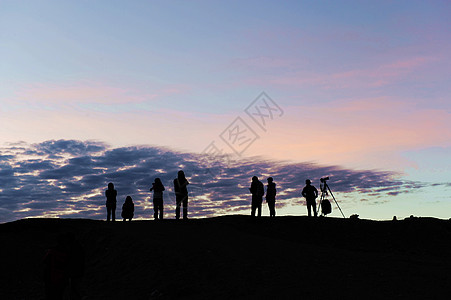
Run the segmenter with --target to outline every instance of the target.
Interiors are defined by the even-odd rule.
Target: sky
[[[167,189],[165,196],[165,215],[173,218],[174,200],[171,181],[179,169],[184,169],[190,183],[190,214],[197,218],[237,213],[249,214],[250,196],[247,189],[254,174],[265,183],[268,176],[272,176],[278,187],[277,205],[278,215],[306,215],[305,202],[299,193],[308,177],[319,189],[319,179],[326,176],[336,199],[331,216],[341,217],[337,203],[347,216],[357,213],[361,218],[388,219],[413,215],[449,218],[451,206],[451,28],[449,1],[5,1],[1,0],[0,10],[0,223],[27,217],[85,217],[100,219],[105,217],[104,192],[109,181],[116,183],[119,204],[130,194],[137,205],[136,217],[146,219],[153,215],[150,187],[155,177],[161,177]],[[262,215],[269,214],[265,203]]]

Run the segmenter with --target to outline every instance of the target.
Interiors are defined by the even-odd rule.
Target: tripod
[[[323,209],[321,208],[321,204],[325,199],[326,201],[327,194],[330,193],[335,203],[339,209],[343,217],[346,218],[336,200],[326,181],[329,179],[328,177],[326,178],[321,178],[320,180],[322,184],[320,184],[321,188],[320,187],[321,191],[320,202],[317,211],[318,214],[320,208]]]

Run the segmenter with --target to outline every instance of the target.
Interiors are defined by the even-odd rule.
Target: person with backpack
[[[173,182],[174,184],[174,189],[176,197],[176,219],[180,219],[180,208],[183,204],[183,219],[187,219],[188,209],[188,195],[187,186],[189,183],[186,178],[183,170],[179,170],[178,173],[177,178],[175,178]]]
[[[317,217],[316,204],[316,199],[318,196],[318,192],[316,188],[312,185],[311,186],[311,181],[307,178],[305,182],[306,184],[302,191],[302,196],[306,198],[308,214],[309,217],[311,217],[311,210],[313,207],[314,216]]]
[[[264,186],[262,182],[258,180],[258,176],[253,176],[252,179],[251,187],[249,189],[252,195],[251,212],[251,216],[255,217],[255,212],[257,209],[258,213],[258,217],[261,217],[261,211],[264,193]]]
[[[266,201],[268,205],[270,213],[270,217],[275,217],[276,212],[275,211],[275,203],[276,189],[276,185],[273,181],[273,179],[274,178],[271,177],[267,178],[268,183],[267,187],[266,196]]]
[[[163,192],[165,189],[164,185],[162,183],[160,178],[155,178],[155,182],[153,183],[152,184],[152,188],[150,188],[150,191],[153,191],[153,195],[154,215],[154,219],[156,220],[160,219],[161,221],[163,218]]]
[[[117,192],[114,188],[114,184],[110,182],[109,184],[108,182],[108,188],[105,192],[105,195],[107,199],[106,201],[107,215],[107,221],[110,221],[110,217],[112,217],[112,221],[115,221],[115,217],[116,203]]]
[[[122,207],[122,211],[121,215],[123,219],[123,221],[126,221],[127,218],[130,222],[134,216],[134,204],[132,200],[131,196],[127,196],[125,201]]]

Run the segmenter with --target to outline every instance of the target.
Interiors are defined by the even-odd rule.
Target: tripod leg
[[[325,195],[322,191],[320,198],[320,200],[319,204],[317,208],[317,215],[319,215],[320,207],[321,209],[321,204],[325,197]],[[315,200],[316,202],[316,199]]]
[[[346,218],[336,200],[333,194],[328,185],[326,185],[326,186],[330,193],[333,199],[340,211],[343,217]]]

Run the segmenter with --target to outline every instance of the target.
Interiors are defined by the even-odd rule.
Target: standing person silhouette
[[[316,188],[312,185],[311,186],[311,182],[308,178],[305,182],[306,184],[302,191],[302,196],[305,197],[307,202],[308,216],[311,217],[311,210],[313,207],[314,216],[317,217],[316,204],[316,199],[318,196],[318,192]]]
[[[134,204],[132,199],[131,196],[127,196],[125,201],[122,207],[122,211],[121,215],[123,219],[123,221],[126,221],[126,219],[129,219],[130,222],[134,216]]]
[[[112,217],[112,221],[115,221],[115,216],[117,191],[114,188],[114,184],[112,183],[108,183],[108,188],[105,193],[106,198],[107,198],[106,202],[107,212],[107,221],[110,221],[110,217]]]
[[[183,170],[179,170],[178,173],[177,177],[174,181],[174,187],[176,198],[176,219],[180,219],[180,208],[183,203],[183,219],[187,219],[188,209],[188,195],[187,186],[189,183],[186,178]]]
[[[266,201],[268,205],[270,213],[270,217],[275,217],[276,212],[275,211],[275,203],[276,189],[276,185],[273,181],[273,179],[274,178],[271,177],[267,178],[267,180],[268,182],[266,196]]]
[[[261,211],[263,199],[262,198],[264,194],[264,186],[262,182],[258,180],[258,176],[253,176],[252,179],[251,187],[249,189],[252,195],[251,214],[251,216],[255,217],[255,212],[257,209],[258,213],[258,217],[261,217]]]
[[[153,192],[154,216],[155,221],[156,220],[161,219],[159,220],[163,219],[163,192],[165,188],[160,179],[161,178],[155,178],[155,182],[153,183],[152,184],[152,188],[150,188],[150,191],[154,191]]]

